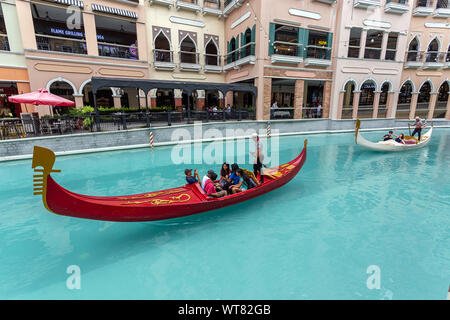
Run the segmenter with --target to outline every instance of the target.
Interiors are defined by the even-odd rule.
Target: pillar
[[[395,118],[395,111],[397,110],[393,110],[395,94],[395,92],[388,92],[388,95],[386,105],[386,118]]]
[[[330,113],[331,97],[332,85],[331,81],[326,81],[324,85],[322,108],[323,106],[322,117],[323,118],[328,118],[330,117]]]
[[[410,106],[410,110],[409,119],[414,119],[417,105],[418,97],[419,92],[413,92],[412,94]]]
[[[294,119],[301,119],[302,117],[302,111],[304,95],[304,80],[297,80],[295,81],[294,102]]]
[[[272,100],[271,95],[272,97],[272,78],[265,78],[259,77],[263,79],[263,83],[262,88],[258,87],[258,98],[264,102],[261,109],[259,113],[257,108],[257,120],[270,120],[270,109]],[[258,114],[262,115],[262,118],[258,118]]]
[[[375,91],[374,94],[373,111],[372,118],[377,118],[378,116],[379,103],[380,99],[381,91]]]
[[[203,111],[205,108],[205,90],[197,90],[197,110],[199,111]]]
[[[234,99],[233,91],[228,91],[225,96],[225,103],[226,105],[230,104],[230,106],[234,107],[234,103],[233,99]]]
[[[81,109],[82,108],[84,103],[83,100],[83,96],[84,98],[83,94],[75,94],[73,95],[75,99],[75,106],[77,109]]]
[[[99,54],[97,38],[97,34],[95,20],[95,15],[89,13],[83,12],[83,16],[84,28],[86,36],[86,40],[87,52],[88,55],[98,56]]]
[[[381,49],[382,47],[381,53],[380,60],[385,60],[386,54],[387,45],[389,32],[387,31],[383,31],[382,44]]]
[[[118,108],[118,109],[122,107],[121,104],[121,95],[113,95],[114,108]]]
[[[353,99],[352,117],[353,119],[357,119],[358,113],[358,109],[360,97],[361,91],[356,91],[355,89]]]
[[[148,59],[147,40],[146,31],[146,24],[142,23],[137,23],[136,26],[137,37],[138,53],[139,60],[142,60],[147,61]]]
[[[363,29],[361,33],[360,49],[359,53],[359,57],[360,59],[364,58],[365,47],[367,35],[367,30]]]
[[[150,108],[156,108],[157,106],[156,97],[157,93],[157,89],[153,89],[151,90],[150,91],[150,95],[149,93],[150,99]]]
[[[432,120],[434,113],[435,108],[436,106],[438,94],[438,92],[431,92],[430,96],[430,100],[428,108],[428,120]]]
[[[342,119],[342,113],[343,109],[344,101],[345,90],[343,90],[339,92],[338,107],[336,117],[337,120]]]
[[[446,120],[450,120],[450,96],[447,101],[446,109],[446,113],[445,118]]]
[[[33,20],[32,16],[31,3],[28,1],[15,1],[16,7],[18,22],[19,20],[21,26],[20,30],[23,46],[24,48],[28,49],[32,49],[36,50],[37,48],[35,33],[33,25]]]
[[[174,96],[175,110],[180,111],[182,111],[182,90],[176,89],[174,89]]]
[[[219,106],[220,108],[224,108],[224,97],[222,92],[220,90],[219,93]]]

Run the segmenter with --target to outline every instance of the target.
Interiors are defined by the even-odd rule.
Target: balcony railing
[[[434,10],[433,6],[432,8],[433,2],[435,0],[419,0],[416,2],[416,6],[414,10],[413,11],[413,15],[416,16],[427,16],[431,14]]]
[[[0,50],[6,51],[10,51],[9,41],[8,40],[8,36],[5,34],[0,34]]]
[[[205,71],[210,72],[220,72],[222,71],[221,60],[221,56],[216,54],[206,54],[205,52],[204,56],[205,60]]]
[[[172,70],[175,69],[175,64],[173,61],[173,51],[169,50],[161,49],[155,49],[153,50],[154,56],[154,65],[156,69]]]
[[[201,66],[199,63],[199,53],[195,52],[181,51],[179,52],[180,64],[180,68],[181,70],[190,71],[199,71],[201,70]]]
[[[38,50],[59,52],[79,54],[87,54],[86,40],[68,38],[37,34],[36,36],[37,48]]]
[[[408,3],[408,0],[386,0],[385,8],[384,11],[387,12],[397,14],[403,14],[408,12],[410,7]]]
[[[176,7],[177,9],[181,9],[198,12],[200,11],[200,7],[197,2],[197,0],[177,0],[176,3]]]
[[[273,46],[273,54],[271,57],[272,63],[291,63],[300,64],[303,60],[303,48],[302,44],[280,41],[274,41]]]
[[[448,53],[444,52],[432,51],[428,51],[425,55],[425,59],[424,68],[431,69],[438,69],[444,67],[446,55]]]
[[[405,68],[419,68],[423,66],[423,64],[424,52],[422,51],[411,50],[406,52],[405,63]]]
[[[203,14],[214,14],[212,15],[222,16],[223,12],[221,9],[221,5],[220,0],[204,0],[203,7]]]
[[[224,5],[224,9],[223,11],[224,15],[229,15],[234,9],[239,7],[242,6],[245,0],[225,0]]]
[[[136,47],[132,48],[131,46],[114,44],[110,43],[100,42],[98,42],[98,45],[99,55],[102,56],[119,58],[128,59],[138,59],[138,48]]]
[[[227,65],[224,66],[224,70],[227,70],[231,68],[236,68],[242,65],[250,63],[250,64],[254,64],[256,60],[255,55],[255,42],[251,42],[247,44],[226,54],[226,59]]]

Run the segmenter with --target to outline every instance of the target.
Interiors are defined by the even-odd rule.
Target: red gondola
[[[264,183],[252,189],[239,193],[220,198],[212,198],[207,196],[199,184],[187,185],[181,187],[147,193],[126,196],[104,197],[89,196],[77,194],[65,189],[53,180],[50,173],[61,171],[52,169],[56,158],[51,150],[36,146],[34,149],[32,167],[37,173],[34,177],[34,195],[42,195],[44,206],[50,211],[56,214],[73,217],[98,220],[130,222],[137,221],[151,221],[168,219],[186,216],[216,209],[239,203],[264,194],[280,187],[295,177],[302,167],[306,159],[307,141],[305,139],[303,151],[294,160],[282,165],[264,170]]]

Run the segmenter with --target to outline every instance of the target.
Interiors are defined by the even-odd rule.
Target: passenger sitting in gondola
[[[229,178],[231,174],[231,170],[228,163],[224,162],[220,171],[220,180],[219,182],[223,188],[224,189],[226,190],[229,186],[230,185]]]
[[[389,131],[388,134],[384,135],[383,137],[383,141],[386,141],[394,139],[392,135],[393,135],[393,131]]]
[[[257,183],[245,173],[244,173],[243,169],[239,169],[236,171],[236,175],[240,178],[240,182],[237,184],[230,186],[230,189],[234,195],[234,193],[242,192],[246,190],[249,190],[257,186]]]
[[[212,173],[208,173],[208,178],[210,178],[206,180],[204,189],[207,195],[212,197],[217,198],[223,197],[228,195],[227,191],[222,189],[219,184],[216,184],[215,181],[217,178],[217,174],[213,172]]]
[[[188,184],[192,184],[197,183],[200,181],[199,175],[196,169],[194,171],[194,177],[192,174],[192,169],[185,169],[186,180]]]
[[[397,135],[395,141],[398,143],[405,144],[405,137],[403,133],[401,133],[398,137]]]

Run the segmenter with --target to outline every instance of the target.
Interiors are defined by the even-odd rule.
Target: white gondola
[[[403,151],[416,149],[421,148],[429,144],[432,134],[433,126],[431,126],[430,130],[424,134],[421,135],[421,139],[419,142],[416,137],[406,136],[404,140],[408,143],[399,143],[394,140],[390,140],[377,142],[373,142],[369,141],[362,137],[359,131],[360,127],[360,122],[359,118],[356,122],[355,135],[355,143],[366,148],[377,151]]]

